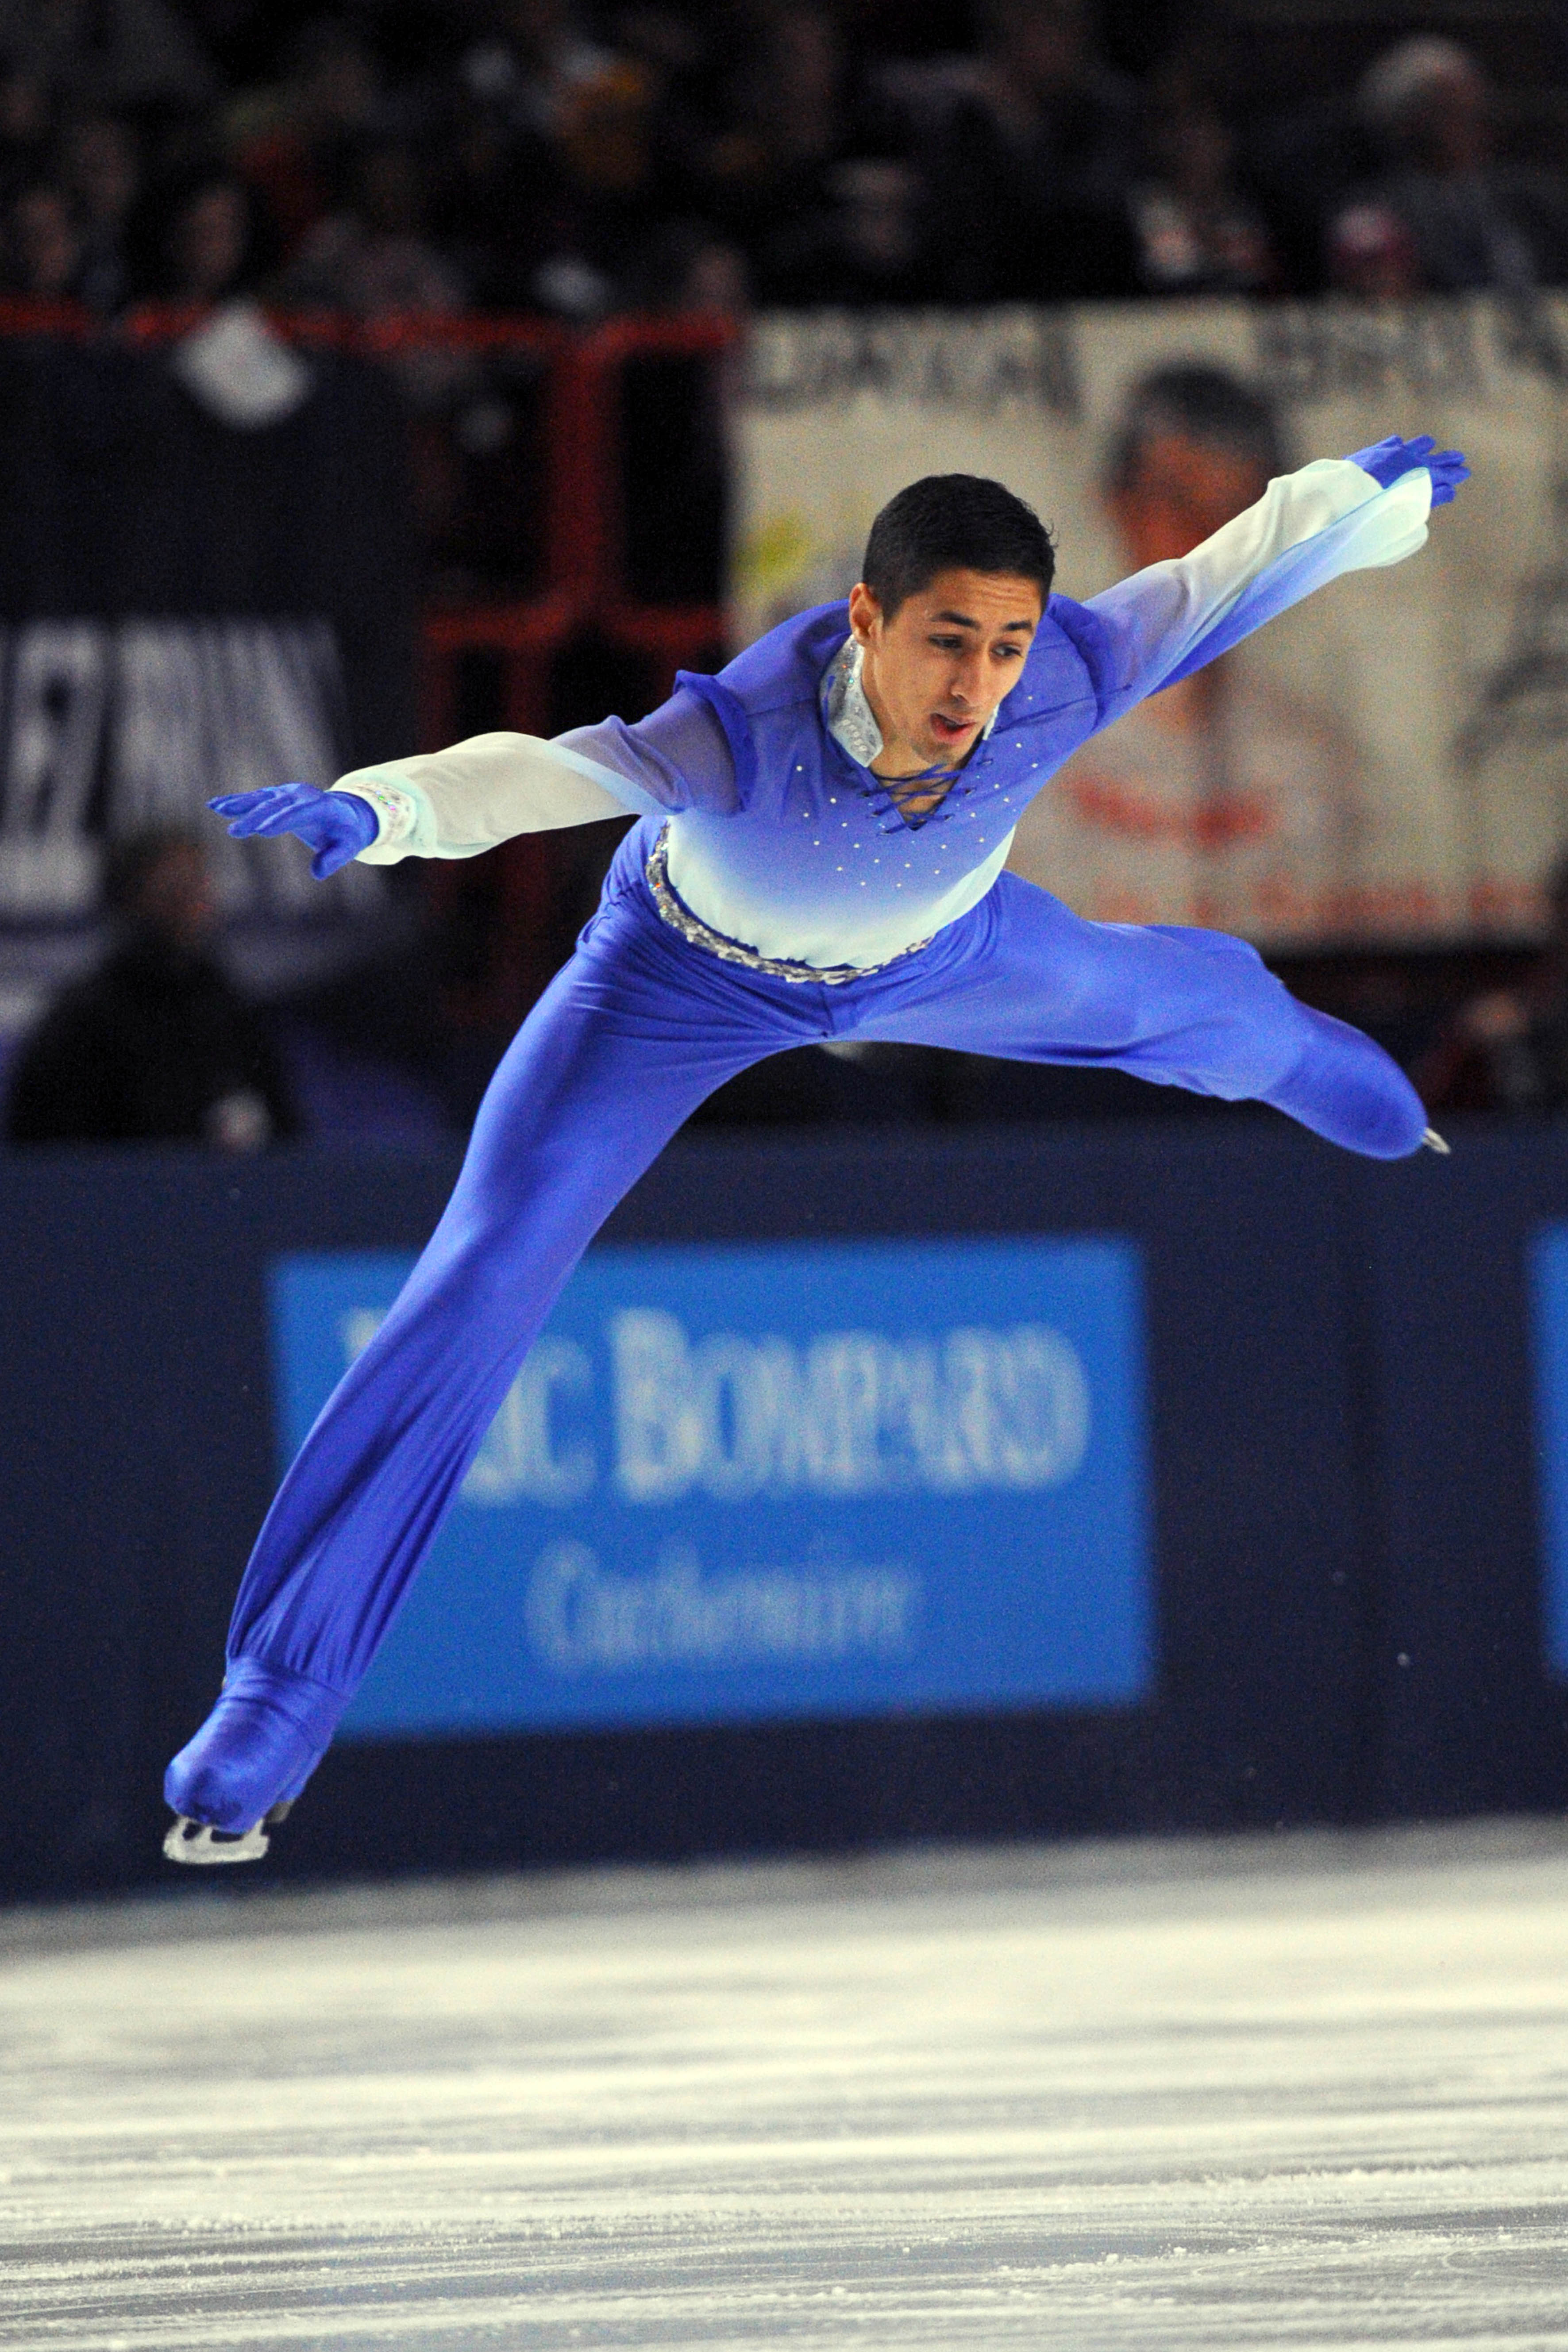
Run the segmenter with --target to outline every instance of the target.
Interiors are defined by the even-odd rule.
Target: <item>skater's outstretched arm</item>
[[[1345,572],[1399,562],[1425,543],[1430,507],[1449,501],[1468,473],[1460,452],[1436,452],[1429,436],[1407,442],[1394,435],[1350,458],[1321,460],[1271,481],[1263,498],[1182,559],[1152,565],[1087,602],[1094,624],[1102,726],[1139,701],[1186,676],[1327,582]]]
[[[551,740],[514,732],[482,734],[435,753],[412,755],[353,772],[325,793],[298,782],[217,799],[209,803],[238,836],[294,832],[316,850],[311,868],[321,879],[355,856],[370,864],[395,864],[409,855],[450,858],[473,856],[517,835],[633,814],[656,814],[697,805],[722,809],[733,805],[733,761],[717,719],[699,698],[681,688],[659,710],[631,727],[616,718]]]

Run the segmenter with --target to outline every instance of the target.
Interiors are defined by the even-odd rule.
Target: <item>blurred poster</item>
[[[1408,564],[1342,580],[1193,679],[1146,704],[1077,753],[1022,822],[1012,866],[1096,919],[1216,924],[1273,947],[1535,937],[1543,927],[1542,882],[1568,845],[1568,300],[1555,296],[1522,310],[1481,300],[1380,306],[1116,305],[1041,313],[771,316],[756,323],[735,413],[738,468],[731,605],[736,643],[854,582],[870,519],[891,492],[924,472],[969,471],[998,476],[1032,502],[1057,534],[1060,589],[1085,598],[1147,562],[1183,553],[1258,496],[1272,472],[1422,430],[1468,452],[1475,478]]]
[[[298,779],[325,785],[350,766],[406,748],[412,740],[417,579],[404,418],[395,389],[379,368],[328,352],[301,358],[242,315],[163,351],[113,341],[12,336],[0,345],[0,1033],[15,1025],[91,951],[105,845],[151,825],[196,826],[208,846],[234,963],[262,987],[329,967],[384,917],[386,880],[353,866],[325,887],[312,883],[302,844],[234,843],[204,806],[213,793]]]
[[[1152,1693],[1152,1624],[1141,1255],[1131,1243],[1076,1239],[595,1248],[576,1271],[507,1398],[405,1608],[345,1720],[342,1736],[364,1738],[932,1710],[1136,1704]],[[279,1259],[270,1283],[279,1428],[286,1460],[395,1298],[413,1260],[395,1254],[326,1253]]]

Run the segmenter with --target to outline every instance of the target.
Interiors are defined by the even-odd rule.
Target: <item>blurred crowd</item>
[[[1373,298],[1480,288],[1516,291],[1568,278],[1568,194],[1546,142],[1517,139],[1517,92],[1499,92],[1478,55],[1447,35],[1407,34],[1287,105],[1249,87],[1246,46],[1219,16],[1171,8],[1128,71],[1087,0],[984,0],[895,11],[872,0],[459,0],[315,14],[271,0],[0,0],[0,261],[11,293],[77,301],[106,320],[146,300],[204,304],[240,291],[359,317],[500,310],[587,321],[616,310],[738,310],[746,304],[957,303],[1207,292],[1310,293],[1331,286]]]
[[[333,15],[293,0],[0,0],[0,293],[72,305],[108,323],[149,303],[205,308],[244,295],[360,320],[504,311],[586,325],[616,312],[742,312],[752,305],[959,304],[1208,294],[1405,296],[1485,289],[1514,297],[1568,281],[1568,187],[1555,163],[1568,125],[1568,20],[1542,2],[1531,54],[1483,43],[1485,9],[1448,11],[1440,35],[1385,8],[1307,39],[1308,74],[1255,71],[1259,21],[1168,0],[346,0]],[[336,1013],[314,1001],[260,1020],[225,976],[202,838],[175,830],[124,843],[110,864],[104,959],[60,996],[21,1049],[0,1125],[10,1140],[172,1136],[240,1150],[341,1124],[345,1094],[374,1066],[363,1130],[463,1125],[521,1002],[500,1004],[487,958],[514,919],[476,889],[452,897],[430,933],[437,983],[421,1010],[377,968]],[[1398,1003],[1332,999],[1400,1053],[1436,1110],[1568,1108],[1568,866],[1552,879],[1551,946],[1479,969],[1402,978]],[[622,389],[627,577],[634,595],[706,607],[718,602],[724,475],[707,361],[667,356],[627,365]],[[705,1115],[725,1119],[1006,1117],[1151,1107],[1148,1089],[1076,1091],[1073,1075],[881,1048],[782,1055],[723,1092]],[[415,435],[415,488],[430,591],[438,598],[515,597],[537,533],[538,479],[500,404],[538,391],[523,369]],[[534,889],[524,999],[565,954],[612,843],[600,840]],[[555,725],[639,706],[640,687],[597,646],[552,677]],[[1231,453],[1221,503],[1182,546],[1253,498],[1279,456],[1251,409],[1197,436]],[[1116,475],[1110,501],[1133,562],[1180,550],[1142,544],[1131,480]],[[484,677],[469,727],[499,723]]]

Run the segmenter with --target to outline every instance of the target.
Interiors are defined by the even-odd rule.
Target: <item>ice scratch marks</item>
[[[0,2346],[74,2352],[219,2352],[219,2347],[1062,2347],[1062,2352],[1316,2352],[1386,2341],[1568,2347],[1562,2266],[1568,2067],[1568,1859],[1473,1866],[1449,1860],[1161,1885],[1020,1888],[967,1861],[961,1890],[938,1863],[909,1865],[893,1890],[807,1902],[747,1898],[742,1879],[651,1907],[585,1894],[582,1914],[444,1925],[395,1895],[359,1928],[101,1949],[20,1958],[0,1982]]]

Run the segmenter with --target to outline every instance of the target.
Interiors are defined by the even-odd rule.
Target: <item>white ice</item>
[[[161,1903],[0,1917],[0,2343],[28,2347],[1568,2347],[1568,1837],[1555,1827],[930,1855],[854,1864],[559,1877],[241,1901],[209,1879]]]

